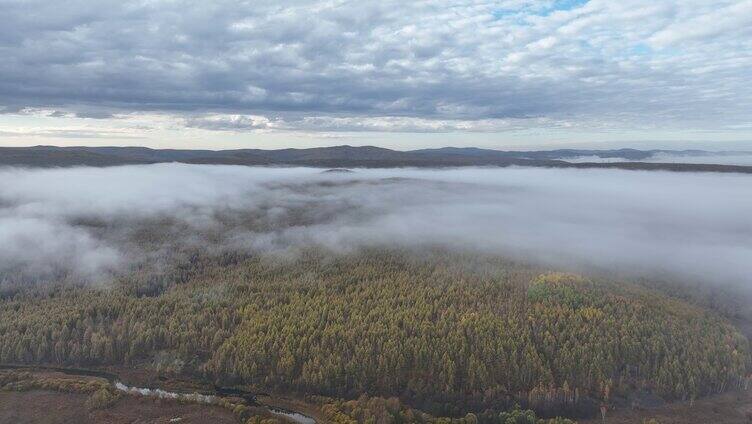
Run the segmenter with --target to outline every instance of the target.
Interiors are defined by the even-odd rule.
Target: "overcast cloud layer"
[[[47,134],[101,137],[136,137],[154,128],[186,128],[228,132],[501,132],[513,130],[586,128],[594,131],[672,129],[727,131],[750,135],[752,128],[752,0],[635,0],[623,3],[609,0],[395,1],[255,1],[251,2],[143,1],[75,1],[65,2],[0,0],[0,110],[11,115],[41,114],[50,118],[82,118],[84,123],[66,133],[49,119],[41,126],[4,126],[5,135]],[[112,119],[111,128],[90,129],[85,119]]]
[[[637,275],[667,275],[707,282],[748,284],[752,269],[752,179],[749,175],[523,168],[434,170],[373,169],[344,174],[323,173],[317,168],[263,168],[161,164],[144,166],[39,170],[3,169],[0,175],[0,268],[3,279],[16,272],[32,276],[64,271],[92,280],[111,270],[121,270],[159,249],[147,244],[132,245],[139,231],[160,243],[245,252],[293,252],[299,248],[315,246],[335,252],[349,252],[365,247],[445,248],[492,254],[542,263],[555,267],[627,271]]]

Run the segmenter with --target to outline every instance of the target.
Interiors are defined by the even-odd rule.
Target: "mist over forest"
[[[0,424],[119,424],[145,422],[203,424],[752,424],[752,0],[340,1],[4,1],[0,2]]]
[[[289,256],[311,246],[336,255],[364,248],[438,248],[495,255],[569,270],[618,272],[633,276],[657,276],[718,284],[746,284],[752,268],[752,176],[742,174],[676,173],[651,171],[544,169],[539,168],[357,169],[352,172],[324,172],[316,168],[159,164],[96,168],[39,169],[3,168],[0,172],[0,270],[6,279],[50,279],[61,275],[87,282],[106,282],[108,277],[172,252],[188,248],[211,252],[232,252]]]

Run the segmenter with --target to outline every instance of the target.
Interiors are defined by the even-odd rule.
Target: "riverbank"
[[[249,415],[263,415],[298,424],[314,424],[318,421],[313,417],[305,414],[314,410],[309,406],[302,413],[292,407],[298,404],[285,400],[281,400],[267,395],[264,402],[257,401],[255,394],[240,389],[215,387],[211,389],[205,384],[177,379],[173,382],[170,378],[156,377],[162,385],[149,384],[148,387],[125,383],[145,377],[132,375],[122,376],[115,370],[86,369],[51,366],[41,366],[2,364],[0,371],[19,374],[14,378],[19,382],[8,385],[9,391],[2,392],[10,415],[0,422],[23,422],[27,417],[32,422],[48,422],[48,419],[41,419],[38,412],[22,411],[22,399],[26,397],[33,398],[38,396],[52,403],[64,403],[82,416],[91,407],[81,404],[81,399],[87,399],[89,393],[102,388],[124,395],[117,399],[117,405],[124,399],[132,398],[155,401],[159,404],[166,402],[184,405],[198,405],[230,411],[239,418]],[[187,386],[196,390],[179,390],[174,388]],[[153,383],[154,377],[147,379]],[[182,422],[182,419],[169,422]],[[48,417],[54,421],[56,417]]]
[[[130,424],[136,422],[145,422],[163,424],[171,423],[188,424],[237,424],[238,420],[233,413],[217,406],[202,405],[132,396],[124,396],[111,406],[101,410],[88,411],[86,407],[87,395],[81,394],[56,392],[44,390],[34,390],[26,392],[0,392],[0,423],[27,424]]]

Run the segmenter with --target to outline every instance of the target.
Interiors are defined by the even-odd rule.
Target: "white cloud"
[[[556,37],[550,36],[541,39],[527,45],[527,48],[533,51],[545,50],[549,49],[555,45],[558,41]]]
[[[686,18],[672,23],[667,27],[652,35],[648,40],[657,47],[665,47],[674,44],[692,40],[700,40],[723,35],[727,36],[732,35],[742,38],[752,34],[752,0],[743,0],[724,7],[720,6],[714,11],[696,16]]]
[[[215,130],[239,131],[258,130],[265,130],[273,128],[275,124],[267,118],[262,116],[230,114],[221,115],[219,114],[212,114],[206,116],[186,119],[186,126],[204,129]]]
[[[544,118],[532,119],[485,119],[471,120],[449,119],[430,119],[414,117],[395,117],[385,116],[363,117],[311,116],[288,120],[280,119],[271,120],[262,116],[227,114],[210,114],[186,119],[186,126],[199,129],[244,132],[262,130],[280,130],[296,132],[376,132],[433,133],[456,132],[485,132],[489,133],[524,129],[534,125],[540,128],[566,127],[571,126],[570,122],[549,120]]]
[[[739,195],[748,191],[752,177],[740,174],[645,172],[610,170],[574,170],[529,168],[429,170],[403,169],[361,169],[352,174],[322,174],[318,168],[265,168],[164,164],[160,165],[42,170],[0,169],[0,272],[48,273],[63,270],[89,276],[132,263],[159,246],[130,242],[138,231],[161,235],[160,242],[174,252],[179,245],[247,252],[291,251],[306,246],[319,246],[338,252],[367,247],[398,247],[420,249],[431,246],[474,251],[539,262],[556,267],[605,270],[652,276],[657,275],[708,282],[745,284],[752,269],[751,226],[752,198]]]

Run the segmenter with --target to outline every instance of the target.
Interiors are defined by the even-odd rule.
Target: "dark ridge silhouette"
[[[503,151],[487,149],[450,147],[407,151],[398,151],[372,146],[357,147],[345,145],[341,146],[298,149],[264,150],[260,149],[206,150],[151,149],[144,147],[67,147],[45,146],[23,147],[0,147],[0,165],[34,167],[107,166],[175,162],[197,164],[304,166],[328,168],[436,167],[491,166],[520,166],[566,168],[610,168],[630,170],[660,170],[680,172],[705,172],[752,173],[752,166],[711,164],[641,162],[660,152],[689,157],[711,154],[722,156],[735,152],[710,152],[698,150],[638,150],[632,149],[594,150],[565,149],[542,151]],[[623,159],[623,162],[568,162],[567,159],[591,156],[606,159]]]

